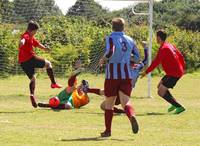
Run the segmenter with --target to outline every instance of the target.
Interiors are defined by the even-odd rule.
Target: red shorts
[[[117,96],[119,91],[120,91],[127,95],[128,96],[132,95],[131,94],[132,88],[131,79],[105,79],[104,85],[104,89],[105,95],[106,97]]]

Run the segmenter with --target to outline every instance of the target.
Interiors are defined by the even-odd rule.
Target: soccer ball
[[[58,97],[53,97],[49,99],[49,105],[54,108],[58,107],[58,106],[60,103],[60,101]]]

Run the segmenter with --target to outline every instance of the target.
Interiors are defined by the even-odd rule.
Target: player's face
[[[157,43],[160,44],[161,40],[159,36],[157,36],[156,39],[157,39]]]
[[[31,30],[31,36],[34,36],[37,32],[37,30],[33,30],[32,32]]]

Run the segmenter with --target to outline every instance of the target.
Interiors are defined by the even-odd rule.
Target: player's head
[[[37,31],[39,28],[39,24],[36,22],[31,20],[28,24],[27,30],[32,34],[30,35],[35,35]]]
[[[161,29],[159,30],[158,30],[156,34],[157,42],[157,43],[161,44],[159,43],[165,42],[165,41],[167,37],[167,32],[166,34],[165,30]]]
[[[114,18],[112,21],[112,30],[116,32],[119,32],[124,31],[125,20],[122,18]]]

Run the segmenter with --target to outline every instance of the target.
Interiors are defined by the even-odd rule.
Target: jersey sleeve
[[[163,53],[163,48],[159,49],[159,50],[156,56],[149,67],[146,69],[146,74],[147,74],[152,71],[161,63],[162,59],[163,55],[162,57]]]
[[[33,45],[34,47],[38,47],[40,42],[34,38],[33,39]]]
[[[106,37],[106,46],[104,56],[107,58],[109,58],[113,55],[115,47],[113,41],[114,40],[110,37]]]

